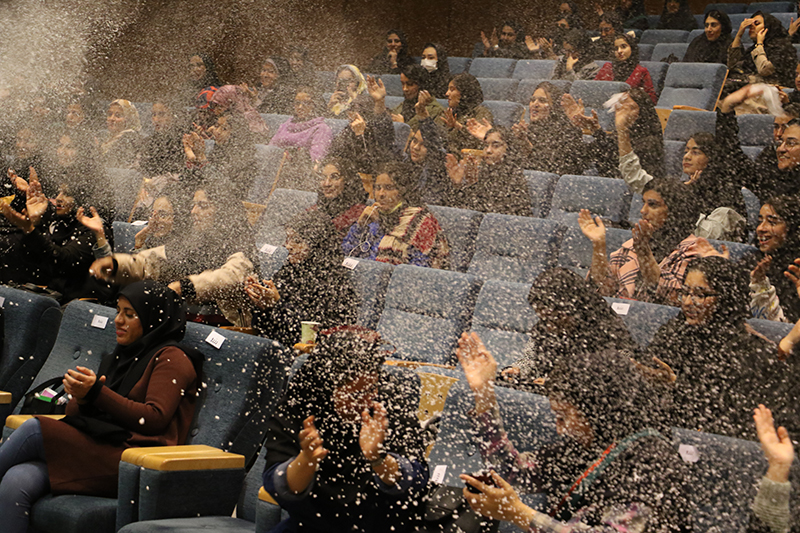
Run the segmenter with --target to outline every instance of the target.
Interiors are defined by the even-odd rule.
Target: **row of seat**
[[[777,1],[775,2],[754,2],[749,4],[745,3],[711,3],[707,5],[704,12],[706,13],[712,10],[716,10],[724,12],[728,14],[753,13],[760,10],[767,13],[776,13],[791,12],[795,11],[796,5],[794,2],[784,1]]]

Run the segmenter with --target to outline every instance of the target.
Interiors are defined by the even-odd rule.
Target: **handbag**
[[[428,533],[496,533],[499,527],[499,522],[482,516],[474,511],[465,500],[461,488],[451,487],[443,485],[433,485],[429,490],[425,509],[423,526],[417,531]]]
[[[48,414],[65,414],[68,401],[63,385],[63,376],[58,376],[42,383],[25,394],[22,406],[20,410],[20,414],[39,414],[43,415]],[[56,393],[54,395],[50,395],[44,392],[47,388]]]

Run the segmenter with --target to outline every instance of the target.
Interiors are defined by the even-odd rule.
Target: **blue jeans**
[[[26,533],[29,524],[31,508],[35,502],[50,491],[48,471],[45,460],[43,440],[39,420],[31,419],[22,424],[0,447],[0,516],[3,520],[3,530],[12,533]]]

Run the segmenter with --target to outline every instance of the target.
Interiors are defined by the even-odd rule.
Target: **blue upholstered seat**
[[[587,209],[595,215],[616,223],[626,220],[629,211],[632,194],[623,180],[591,176],[564,175],[559,180],[554,191],[551,208],[548,217],[559,221],[577,220],[577,213],[582,209]]]
[[[556,60],[521,60],[517,62],[512,77],[518,79],[548,79],[552,77],[556,64]]]
[[[312,192],[278,188],[274,191],[272,196],[266,204],[266,208],[255,225],[256,242],[259,247],[264,244],[269,244],[275,246],[282,246],[285,241],[285,232],[284,225],[295,215],[315,204],[317,199],[317,194]],[[268,186],[263,196],[264,200],[269,190]]]
[[[485,100],[500,101],[515,101],[516,92],[519,84],[519,80],[506,78],[479,78],[479,82],[481,86]]]
[[[529,340],[529,332],[539,319],[527,300],[531,285],[526,283],[517,283],[489,280],[484,283],[479,294],[473,316],[472,331],[477,333],[498,362],[499,368],[509,366],[521,357]]]
[[[430,205],[429,208],[435,216],[447,237],[450,248],[450,269],[460,272],[466,272],[475,250],[475,242],[483,213],[470,210]]]
[[[689,31],[679,30],[649,29],[643,32],[639,42],[643,44],[651,44],[656,45],[660,43],[685,43],[688,37]]]
[[[649,61],[656,62],[661,62],[666,60],[672,54],[678,61],[682,60],[688,47],[688,43],[672,43],[662,42],[655,45]]]
[[[676,105],[683,105],[713,111],[727,72],[727,67],[720,64],[698,63],[672,63],[668,70],[664,87],[658,101],[657,107],[670,109]]]
[[[473,59],[469,69],[469,73],[478,78],[488,77],[489,78],[510,78],[518,61],[514,59],[477,57]]]
[[[541,218],[545,218],[549,213],[555,188],[559,179],[559,175],[552,173],[530,170],[525,170],[524,175],[528,184],[528,188],[532,203],[532,212],[534,217]]]

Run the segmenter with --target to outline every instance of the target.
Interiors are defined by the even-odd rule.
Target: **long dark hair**
[[[685,239],[692,233],[696,219],[696,210],[689,205],[686,187],[677,180],[670,178],[656,178],[647,183],[644,188],[643,194],[652,190],[658,194],[666,205],[668,212],[666,220],[662,226],[654,231],[650,241],[651,250],[658,263],[677,248],[681,241]]]
[[[726,13],[716,9],[714,9],[707,12],[704,17],[704,25],[709,17],[716,19],[721,24],[721,28],[720,39],[727,35],[730,35],[732,31],[732,25],[729,17]]]
[[[696,257],[689,264],[685,272],[698,271],[703,274],[710,288],[716,296],[715,310],[707,327],[713,329],[722,324],[726,329],[730,327],[744,328],[744,321],[750,318],[749,301],[749,281],[747,271],[729,260],[721,257],[710,256],[708,257]]]
[[[639,107],[639,116],[630,128],[631,142],[635,153],[639,156],[643,168],[651,175],[655,177],[664,177],[664,151],[663,132],[659,118],[652,100],[648,94],[641,88],[632,88],[627,92]]]
[[[470,113],[479,105],[484,102],[484,97],[482,89],[479,82],[474,75],[464,72],[455,76],[451,81],[457,90],[462,94],[458,105],[456,111],[457,116],[463,116]]]
[[[614,81],[626,82],[636,67],[639,63],[639,50],[636,38],[623,33],[615,35],[615,41],[622,39],[631,47],[631,54],[628,59],[621,61],[615,58],[612,62],[612,68],[614,76]]]

